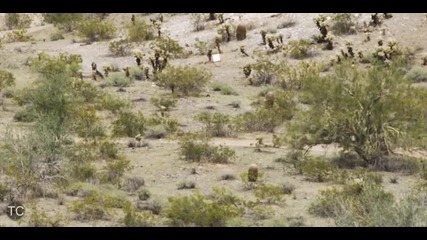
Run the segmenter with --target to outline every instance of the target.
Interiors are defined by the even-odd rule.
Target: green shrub
[[[76,219],[82,221],[108,219],[112,211],[113,208],[124,208],[130,206],[130,202],[126,200],[124,196],[110,194],[106,193],[96,190],[91,190],[85,198],[81,200],[74,200],[68,209],[76,214]]]
[[[203,14],[199,13],[192,13],[191,15],[191,19],[194,31],[201,31],[205,29],[205,18],[204,20]]]
[[[328,161],[319,157],[314,157],[306,156],[302,164],[302,171],[304,175],[308,177],[311,181],[319,182],[323,182],[327,181],[331,179],[335,170],[334,166]]]
[[[332,14],[331,19],[332,24],[331,25],[331,29],[335,35],[340,35],[352,34],[356,33],[356,27],[355,29],[356,23],[356,18],[354,14],[348,13],[334,13],[336,14]]]
[[[337,143],[346,152],[356,153],[367,165],[374,165],[384,157],[391,154],[392,150],[401,147],[407,149],[417,147],[426,148],[424,133],[427,129],[426,121],[418,121],[418,116],[427,114],[427,107],[421,104],[420,99],[427,99],[427,90],[411,86],[402,69],[402,63],[397,59],[390,62],[390,67],[385,67],[380,63],[376,64],[366,71],[358,66],[353,67],[351,62],[345,62],[336,66],[334,73],[319,78],[315,81],[304,83],[306,97],[310,98],[311,107],[303,111],[299,111],[298,116],[289,124],[287,134],[289,142],[295,145],[304,146],[313,146],[319,144]]]
[[[131,103],[126,100],[123,100],[110,94],[106,94],[101,101],[97,107],[98,110],[107,110],[112,112],[113,114],[120,113],[123,111],[127,111],[131,105]]]
[[[150,44],[151,48],[155,50],[158,50],[164,54],[171,57],[176,58],[177,58],[182,56],[184,52],[184,47],[180,46],[178,42],[169,37],[163,37],[157,39]]]
[[[107,40],[113,38],[116,31],[116,27],[112,24],[107,22],[100,21],[95,19],[96,20],[86,20],[80,23],[78,28],[79,36],[85,39],[86,41],[91,42]]]
[[[131,67],[129,70],[131,80],[132,79],[138,80],[142,80],[146,79],[146,78],[144,70],[139,67]]]
[[[100,157],[110,159],[118,159],[119,157],[119,149],[116,143],[105,141],[100,146]]]
[[[151,213],[147,212],[141,212],[136,209],[132,207],[126,207],[124,210],[125,215],[122,221],[125,227],[154,227],[156,222],[155,216]]]
[[[129,192],[134,192],[139,189],[145,184],[145,180],[141,177],[135,176],[131,177],[126,178],[124,185],[125,190]]]
[[[0,202],[1,202],[5,201],[6,197],[10,194],[11,190],[10,188],[1,183],[0,184]]]
[[[15,78],[13,74],[11,72],[3,70],[0,70],[0,92],[2,92],[6,87],[10,87],[15,86]]]
[[[49,216],[45,211],[43,211],[39,210],[34,204],[31,209],[31,213],[29,219],[30,217],[28,224],[29,227],[62,227],[64,224],[64,218],[61,214],[57,214]]]
[[[130,55],[132,46],[132,44],[127,41],[129,40],[123,39],[122,40],[118,40],[110,42],[109,45],[109,51],[115,56],[119,56],[121,57]]]
[[[139,134],[143,135],[146,128],[146,121],[142,113],[141,112],[137,114],[127,111],[128,112],[123,112],[119,117],[118,119],[113,122],[113,135],[116,136],[121,136],[134,137]]]
[[[5,42],[9,43],[16,42],[27,42],[33,40],[32,36],[28,35],[27,36],[27,31],[26,29],[22,29],[20,30],[15,30],[13,31],[8,33],[4,36]]]
[[[52,41],[56,41],[64,39],[64,32],[62,30],[58,30],[54,32],[50,35],[50,40]]]
[[[415,66],[406,74],[406,78],[407,77],[411,80],[418,83],[421,82],[427,82],[427,71],[425,68],[417,66]]]
[[[320,196],[309,208],[309,213],[324,217],[339,217],[344,215],[348,211],[353,211],[367,218],[370,212],[378,211],[382,208],[392,207],[393,201],[393,195],[384,191],[382,186],[373,182],[362,179],[359,179],[353,183],[344,186],[342,190],[335,188],[327,190],[321,191]]]
[[[282,185],[282,193],[285,194],[292,194],[295,189],[295,186],[292,184],[286,183]]]
[[[209,162],[218,163],[227,163],[231,159],[235,159],[235,151],[226,146],[222,145],[216,147],[211,145],[205,140],[195,140],[190,137],[185,137],[181,140],[180,145],[181,150],[180,154],[186,161],[199,162],[205,161]]]
[[[215,83],[214,81],[211,85],[213,91],[218,91],[222,93],[220,94],[227,95],[238,95],[236,91],[230,86],[228,84],[217,81]]]
[[[124,175],[126,171],[129,171],[133,169],[133,167],[130,163],[130,161],[123,157],[108,162],[104,169],[105,171],[103,175],[101,177],[101,182],[115,184],[120,186],[121,184],[121,180]]]
[[[197,192],[194,192],[191,196],[173,197],[168,198],[169,205],[165,210],[165,214],[168,219],[171,226],[175,226],[184,227],[188,226],[209,227],[218,227],[225,226],[227,220],[233,217],[241,216],[242,212],[241,208],[233,204],[235,202],[224,201],[221,199],[211,200]]]
[[[282,197],[283,191],[281,187],[279,186],[268,184],[267,185],[263,185],[259,187],[257,187],[254,191],[255,196],[260,199],[270,204],[273,203],[277,203],[282,201]]]
[[[89,162],[84,163],[78,162],[80,163],[74,163],[69,166],[69,168],[70,174],[72,178],[81,181],[88,181],[96,179],[96,172],[97,174],[96,168],[94,164]]]
[[[86,106],[82,107],[76,107],[74,114],[75,121],[73,128],[75,132],[78,136],[83,138],[87,140],[90,139],[95,142],[100,139],[106,136],[105,129],[102,124],[94,106]]]
[[[152,138],[157,139],[164,138],[168,135],[172,133],[175,133],[178,129],[178,124],[177,120],[169,118],[170,117],[155,117],[147,119],[147,123],[148,127],[145,136],[147,138]]]
[[[312,43],[306,40],[290,40],[285,48],[285,52],[292,58],[297,59],[303,59],[312,56],[313,52],[313,47]]]
[[[154,39],[154,35],[153,28],[145,23],[145,22],[138,19],[135,19],[135,23],[127,25],[128,33],[128,40],[131,42],[140,42]]]
[[[209,80],[213,75],[209,72],[193,67],[187,67],[189,66],[181,67],[182,66],[175,67],[170,65],[163,70],[155,75],[155,80],[159,86],[171,88],[173,94],[176,90],[185,95],[196,94],[200,93]]]
[[[70,32],[76,29],[79,24],[83,19],[84,17],[83,13],[43,13],[44,21],[48,22],[46,23],[51,23],[55,26],[67,32]]]
[[[229,116],[224,114],[218,113],[219,112],[212,114],[205,112],[196,116],[196,119],[205,125],[204,129],[203,130],[208,137],[227,137],[234,136],[234,130]]]
[[[173,98],[169,97],[159,97],[161,98],[152,97],[150,100],[151,104],[158,108],[159,111],[170,111],[171,109],[176,107],[177,100]]]
[[[131,83],[132,82],[130,78],[126,77],[126,75],[122,72],[111,72],[105,80],[107,86],[122,87],[128,87]]]
[[[15,29],[19,29],[28,28],[30,27],[32,21],[28,15],[27,14],[13,13],[6,13],[5,18],[5,24],[9,30]]]
[[[265,100],[264,104],[260,104],[256,106],[254,111],[244,113],[237,116],[233,119],[234,125],[236,130],[244,132],[252,132],[259,131],[274,132],[275,128],[292,119],[294,114],[295,108],[295,104],[292,92],[279,90],[280,91],[275,91],[275,95],[273,104],[269,105]]]
[[[194,46],[198,51],[200,55],[204,55],[207,54],[208,50],[209,50],[208,43],[204,41],[199,40],[199,38],[197,38],[195,39],[196,43],[195,42]]]
[[[319,197],[309,208],[310,213],[325,217],[333,217],[337,226],[354,227],[403,227],[426,226],[427,215],[426,192],[412,192],[405,196],[401,200],[396,201],[391,193],[385,192],[380,184],[364,180],[359,181],[344,186],[343,190],[333,189],[322,191]]]

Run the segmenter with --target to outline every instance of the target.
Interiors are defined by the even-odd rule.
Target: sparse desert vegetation
[[[0,212],[0,226],[56,227],[61,226],[118,226],[135,227],[168,226],[188,227],[257,226],[354,226],[358,227],[427,226],[427,95],[426,40],[420,27],[425,23],[425,14],[353,13],[317,14],[209,13],[177,14],[155,13],[146,14],[102,13],[3,13],[0,19],[0,207],[14,201],[26,206],[26,215],[16,222]]]

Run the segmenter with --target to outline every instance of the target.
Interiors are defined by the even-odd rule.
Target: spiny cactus
[[[255,182],[257,181],[259,172],[258,167],[256,164],[252,164],[252,166],[251,164],[248,170],[248,181],[251,182]]]
[[[265,45],[267,44],[266,40],[266,36],[267,32],[265,30],[261,30],[260,35],[261,33],[262,39],[262,44]]]
[[[216,20],[216,14],[214,13],[209,13],[209,16],[208,20],[211,21]]]
[[[271,36],[267,38],[268,46],[272,49],[274,49],[275,48],[273,43],[274,37]]]
[[[371,26],[376,27],[380,25],[381,25],[381,21],[378,15],[378,13],[375,13],[371,15],[371,20],[369,24]]]
[[[243,72],[246,78],[248,78],[250,76],[252,69],[250,64],[246,65],[243,67]]]
[[[364,42],[368,42],[372,39],[371,38],[369,33],[366,33],[366,39],[365,37]]]
[[[223,13],[219,13],[221,14],[218,14],[218,19],[220,24],[223,24],[225,22],[224,18],[224,14]]]
[[[144,72],[146,79],[150,79],[149,70],[149,69],[147,66],[145,69],[144,67]]]
[[[207,55],[209,63],[210,62],[212,61],[212,50],[208,50]]]
[[[228,43],[229,42],[231,41],[231,36],[230,27],[232,27],[228,24],[224,26],[225,28],[225,30],[227,37],[226,39]]]
[[[215,39],[215,44],[217,49],[220,54],[222,53],[221,48],[220,50],[221,36],[216,36]]]
[[[131,21],[134,26],[135,24],[135,15],[132,14]]]
[[[239,41],[246,39],[246,34],[247,30],[245,25],[238,25],[236,29],[236,39]]]

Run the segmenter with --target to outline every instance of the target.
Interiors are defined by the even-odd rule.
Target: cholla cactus
[[[221,49],[220,48],[220,44],[222,40],[221,36],[217,35],[215,38],[215,44],[217,49],[220,54],[222,53]]]
[[[379,26],[380,24],[381,26],[381,21],[378,15],[378,13],[373,14],[371,16],[371,20],[369,25],[375,27]]]
[[[209,63],[210,62],[212,61],[212,50],[208,50],[207,55]]]
[[[279,34],[278,38],[277,39],[279,44],[283,44],[283,34]]]
[[[275,37],[271,36],[267,38],[268,46],[272,49],[274,49],[275,48],[273,42],[274,38]]]
[[[246,78],[248,78],[250,76],[252,69],[250,64],[246,65],[243,67],[243,72]]]
[[[219,13],[221,14],[218,14],[218,19],[220,24],[223,24],[225,22],[224,18],[224,14],[223,13]]]
[[[355,55],[353,50],[353,46],[351,42],[346,42],[347,51],[351,58],[354,58]]]
[[[324,40],[326,44],[325,48],[328,50],[332,50],[333,48],[333,36],[332,34],[328,34]]]
[[[264,45],[268,44],[267,43],[266,40],[266,36],[267,32],[265,30],[261,30],[260,35],[261,33],[263,44]]]

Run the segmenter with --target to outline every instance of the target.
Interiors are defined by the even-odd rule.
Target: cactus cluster
[[[156,50],[154,56],[155,57],[149,57],[149,60],[153,69],[153,73],[156,73],[157,71],[161,71],[166,67],[168,59],[168,56],[164,54],[162,54],[164,56],[161,56],[161,53],[160,51]]]
[[[327,30],[328,25],[326,22],[328,19],[326,15],[320,15],[320,16],[314,19],[314,21],[316,25],[320,32],[320,35],[318,35],[314,36],[314,40],[319,44],[324,44],[324,49],[328,50],[332,50],[333,48],[333,35]]]
[[[248,78],[250,76],[252,69],[251,65],[249,63],[247,66],[246,64],[243,68],[243,72],[246,78]]]
[[[385,62],[390,60],[395,56],[403,54],[399,46],[398,41],[394,40],[389,41],[387,44],[387,46],[384,46],[383,42],[381,39],[378,43],[378,47],[376,48],[372,54],[374,58],[375,58],[383,62]]]

